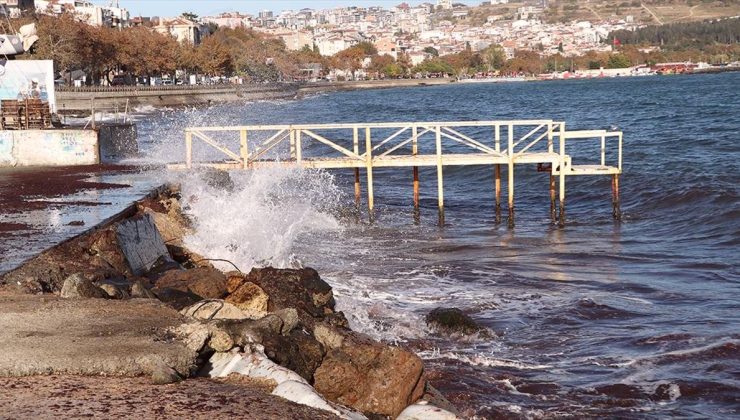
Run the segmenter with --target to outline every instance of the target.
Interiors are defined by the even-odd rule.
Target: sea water
[[[505,84],[474,84],[333,93],[291,101],[217,105],[206,109],[158,111],[139,120],[140,143],[147,159],[162,162],[183,160],[183,130],[186,126],[256,124],[541,119],[565,120],[567,129],[619,129],[624,131],[624,174],[621,179],[623,221],[611,219],[610,177],[568,177],[568,223],[563,230],[550,224],[547,175],[523,169],[517,175],[517,216],[515,229],[494,223],[493,171],[490,166],[445,168],[446,227],[436,227],[436,174],[434,168],[421,168],[421,221],[414,224],[410,168],[376,170],[375,175],[376,222],[369,224],[366,214],[353,208],[353,171],[271,170],[232,174],[234,188],[229,191],[204,185],[194,177],[173,176],[184,181],[183,197],[198,229],[187,244],[208,257],[229,259],[243,270],[262,265],[315,267],[331,285],[352,327],[380,339],[408,346],[425,359],[430,381],[467,414],[483,417],[635,416],[736,417],[740,408],[740,278],[738,271],[740,236],[740,74],[633,78]],[[445,337],[428,330],[423,316],[439,306],[460,308],[492,332],[494,336]]]

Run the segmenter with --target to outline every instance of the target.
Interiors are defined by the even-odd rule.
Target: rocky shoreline
[[[44,398],[45,405],[16,405],[12,415],[124,413],[126,405],[135,405],[140,412],[162,416],[205,417],[229,412],[241,406],[240,417],[282,418],[456,418],[455,409],[428,384],[422,360],[411,351],[381,343],[350,329],[343,313],[336,311],[332,288],[312,269],[255,268],[248,273],[218,270],[207,258],[191,252],[182,244],[191,224],[180,205],[177,188],[169,185],[154,192],[122,214],[39,255],[0,277],[0,376],[3,383],[31,399]],[[58,393],[53,389],[76,389],[97,386],[117,396],[106,404],[77,392]],[[162,398],[143,398],[139,392],[158,385],[162,387]],[[240,388],[259,403],[247,404],[240,400]],[[198,404],[182,404],[182,399],[195,398],[202,388]],[[49,394],[59,401],[50,412]],[[166,404],[169,394],[178,404]],[[270,406],[269,412],[259,411],[261,406]]]

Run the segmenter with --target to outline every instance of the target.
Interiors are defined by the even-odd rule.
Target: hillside
[[[600,21],[614,19],[624,19],[631,15],[636,23],[647,24],[664,24],[676,22],[684,22],[699,21],[721,17],[740,16],[740,1],[733,0],[576,0],[549,0],[547,10],[543,16],[543,20],[551,23],[578,20]],[[499,5],[484,4],[477,6],[471,6],[468,10],[468,16],[460,18],[453,19],[451,10],[437,13],[437,20],[447,19],[472,25],[481,25],[486,22],[488,16],[497,15],[507,19],[515,18],[518,7],[526,6],[542,6],[542,0],[527,0],[525,1],[513,1],[507,4]]]

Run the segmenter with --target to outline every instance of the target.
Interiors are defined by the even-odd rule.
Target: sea
[[[367,214],[365,170],[361,170],[362,200],[359,210],[354,204],[353,170],[264,169],[232,172],[233,186],[213,185],[194,172],[148,171],[151,179],[182,182],[183,200],[197,230],[186,243],[199,253],[231,261],[244,271],[256,266],[313,267],[334,288],[338,309],[345,313],[353,329],[412,350],[424,360],[429,381],[468,418],[666,418],[737,418],[740,410],[740,90],[740,73],[726,74],[431,86],[329,93],[292,100],[220,104],[206,108],[153,110],[137,115],[142,164],[159,164],[184,160],[184,128],[194,126],[545,119],[566,122],[566,128],[623,130],[623,174],[620,179],[622,220],[612,219],[610,176],[567,177],[566,227],[559,227],[550,221],[549,177],[532,166],[516,166],[516,224],[501,223],[495,218],[494,173],[492,166],[444,167],[446,225],[437,226],[437,168],[420,169],[420,217],[414,218],[411,168],[375,169],[375,219]],[[471,336],[447,335],[428,327],[424,317],[436,307],[459,308],[487,330]],[[572,140],[582,162],[598,158],[598,140]],[[491,128],[468,129],[466,135],[493,146]],[[329,154],[325,146],[304,136],[305,155]],[[218,159],[216,151],[196,141],[195,158]],[[238,134],[215,133],[214,138],[236,151]],[[326,134],[351,149],[351,132]],[[268,135],[250,133],[249,146],[253,148]],[[266,156],[287,158],[287,146],[283,145]],[[434,150],[433,135],[420,142],[421,150]],[[608,142],[609,158],[614,159],[615,143]],[[464,152],[459,143],[448,150]]]

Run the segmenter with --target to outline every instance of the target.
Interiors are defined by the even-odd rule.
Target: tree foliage
[[[736,17],[727,19],[685,23],[674,23],[657,26],[649,26],[632,31],[623,30],[611,32],[608,38],[611,43],[615,38],[622,44],[642,45],[640,44],[660,45],[667,49],[675,49],[700,48],[716,44],[735,44],[740,43],[740,17]]]

